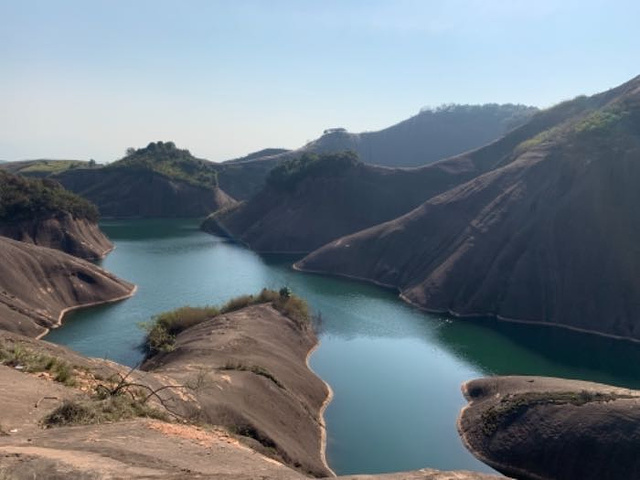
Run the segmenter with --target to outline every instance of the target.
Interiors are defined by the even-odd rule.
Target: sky
[[[172,141],[202,158],[218,161],[235,158],[266,147],[296,148],[319,136],[325,128],[344,127],[353,132],[379,130],[417,114],[422,107],[451,103],[519,103],[545,107],[581,94],[591,94],[611,88],[640,74],[640,3],[636,0],[365,0],[0,0],[0,159],[56,158],[93,159],[103,163],[121,158],[128,147],[142,147],[154,140]]]

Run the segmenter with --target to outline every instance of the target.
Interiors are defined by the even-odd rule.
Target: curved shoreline
[[[63,317],[68,313],[72,311],[111,303],[115,303],[132,297],[136,292],[138,288],[136,284],[133,284],[130,292],[124,295],[111,299],[100,301],[86,303],[72,306],[62,309],[55,324],[50,327],[46,327],[44,332],[35,337],[37,339],[41,339],[47,335],[52,329],[56,329],[62,326],[63,322]]]
[[[618,335],[605,333],[573,326],[534,320],[512,318],[493,313],[459,313],[450,309],[436,309],[427,307],[414,302],[404,295],[399,287],[379,282],[372,279],[344,274],[300,268],[295,262],[292,266],[293,270],[303,273],[308,273],[348,279],[375,285],[387,289],[397,292],[400,299],[409,305],[422,311],[429,313],[446,315],[457,318],[487,318],[510,323],[517,323],[535,326],[557,328],[601,337],[614,340],[636,343],[640,343],[640,339]]]
[[[314,346],[307,353],[305,362],[308,369],[310,371],[323,382],[327,389],[327,396],[321,406],[319,411],[320,431],[321,435],[320,444],[320,452],[321,460],[326,469],[334,476],[337,476],[335,472],[328,464],[326,456],[327,439],[326,424],[324,413],[327,408],[333,399],[334,394],[331,386],[312,369],[309,362],[312,355],[320,346],[320,340],[318,340]]]

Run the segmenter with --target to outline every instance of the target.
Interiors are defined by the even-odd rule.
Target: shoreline
[[[399,287],[375,281],[376,280],[366,278],[337,273],[332,273],[319,270],[304,269],[299,267],[296,262],[292,266],[293,270],[303,273],[307,273],[348,279],[374,285],[397,292],[400,299],[405,303],[419,310],[429,313],[447,315],[451,317],[462,319],[486,318],[504,322],[524,324],[534,326],[558,328],[575,332],[592,335],[619,341],[626,341],[640,344],[640,339],[618,335],[605,333],[573,326],[534,320],[512,318],[493,313],[459,313],[450,309],[436,309],[427,307],[414,302],[404,295]]]
[[[305,361],[307,369],[323,382],[327,389],[327,396],[323,402],[319,410],[320,431],[321,435],[320,442],[320,452],[321,460],[326,469],[335,477],[337,476],[334,470],[329,465],[326,458],[327,434],[326,422],[324,416],[325,411],[333,399],[334,394],[330,385],[312,369],[309,362],[312,355],[319,347],[321,342],[320,342],[319,338],[315,345],[307,353]]]
[[[115,303],[132,297],[137,292],[138,286],[132,283],[132,288],[130,292],[124,295],[111,299],[81,304],[68,307],[62,309],[55,324],[50,327],[42,327],[46,330],[34,338],[39,340],[46,336],[53,329],[60,328],[63,324],[64,315],[72,311],[111,303]]]

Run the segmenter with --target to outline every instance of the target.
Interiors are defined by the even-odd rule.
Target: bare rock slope
[[[552,480],[638,478],[640,474],[640,460],[637,454],[637,445],[640,440],[640,392],[599,384],[572,380],[538,377],[495,377],[470,381],[462,387],[469,404],[460,415],[458,429],[468,449],[481,460],[510,477],[526,480]]]
[[[475,178],[435,196],[404,216],[331,242],[299,262],[296,268],[364,279],[399,289],[406,300],[424,308],[463,316],[482,315],[559,326],[640,341],[640,283],[640,219],[636,211],[640,198],[640,77],[612,90],[590,98],[582,97],[537,115],[532,121],[496,143],[465,156],[434,164],[465,164],[471,161],[479,172]]]
[[[102,258],[113,249],[113,245],[100,229],[96,223],[84,218],[74,218],[69,214],[63,214],[59,216],[41,219],[33,219],[0,224],[0,235],[17,240],[59,250],[84,259],[93,260]]]
[[[47,329],[59,326],[64,312],[70,309],[118,300],[130,296],[133,292],[135,287],[100,268],[90,263],[59,251],[5,238],[0,238],[0,329],[21,333],[28,336],[38,336],[46,333]]]

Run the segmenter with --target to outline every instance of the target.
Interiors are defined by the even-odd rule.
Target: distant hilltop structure
[[[344,128],[332,128],[328,129],[325,129],[323,133],[325,135],[340,133],[347,133],[347,130]]]

